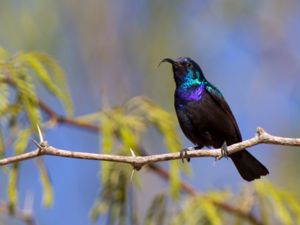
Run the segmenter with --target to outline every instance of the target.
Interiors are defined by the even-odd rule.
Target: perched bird
[[[176,83],[175,98],[175,107],[178,120],[181,128],[187,138],[200,148],[204,146],[211,146],[218,148],[233,144],[242,141],[240,130],[228,104],[221,93],[217,88],[207,81],[199,65],[194,61],[187,57],[182,57],[175,60],[166,57],[161,62],[169,62],[172,66],[174,77]],[[269,173],[267,168],[248,152],[249,151],[243,150],[229,155],[241,176],[247,181],[251,181]]]

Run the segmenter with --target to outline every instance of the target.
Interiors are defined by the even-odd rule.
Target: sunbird
[[[221,92],[205,78],[200,66],[190,58],[186,57],[181,57],[175,60],[168,58],[163,59],[161,62],[166,62],[171,63],[176,87],[174,96],[175,100],[175,109],[180,126],[183,132],[189,140],[195,144],[197,149],[206,146],[212,146],[215,148],[223,148],[226,152],[226,146],[242,141],[241,134],[238,125],[232,112]],[[268,174],[269,170],[245,149],[229,155],[242,178],[248,181],[252,181]]]

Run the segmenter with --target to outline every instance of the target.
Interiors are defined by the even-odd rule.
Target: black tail
[[[255,179],[259,179],[262,176],[269,174],[269,173],[268,169],[246,150],[242,150],[244,151],[237,152],[231,155],[230,156],[234,163],[238,171],[242,177],[243,178],[248,181],[251,181]]]

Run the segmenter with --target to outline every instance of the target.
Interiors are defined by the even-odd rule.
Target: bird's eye
[[[186,63],[186,67],[191,68],[192,68],[192,64],[190,63]]]

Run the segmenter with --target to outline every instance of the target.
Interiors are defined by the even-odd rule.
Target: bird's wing
[[[221,93],[217,88],[210,84],[211,85],[206,85],[206,90],[207,92],[210,96],[221,109],[228,117],[232,122],[234,126],[236,133],[237,137],[241,140],[242,140],[240,131],[235,118],[229,106]]]

